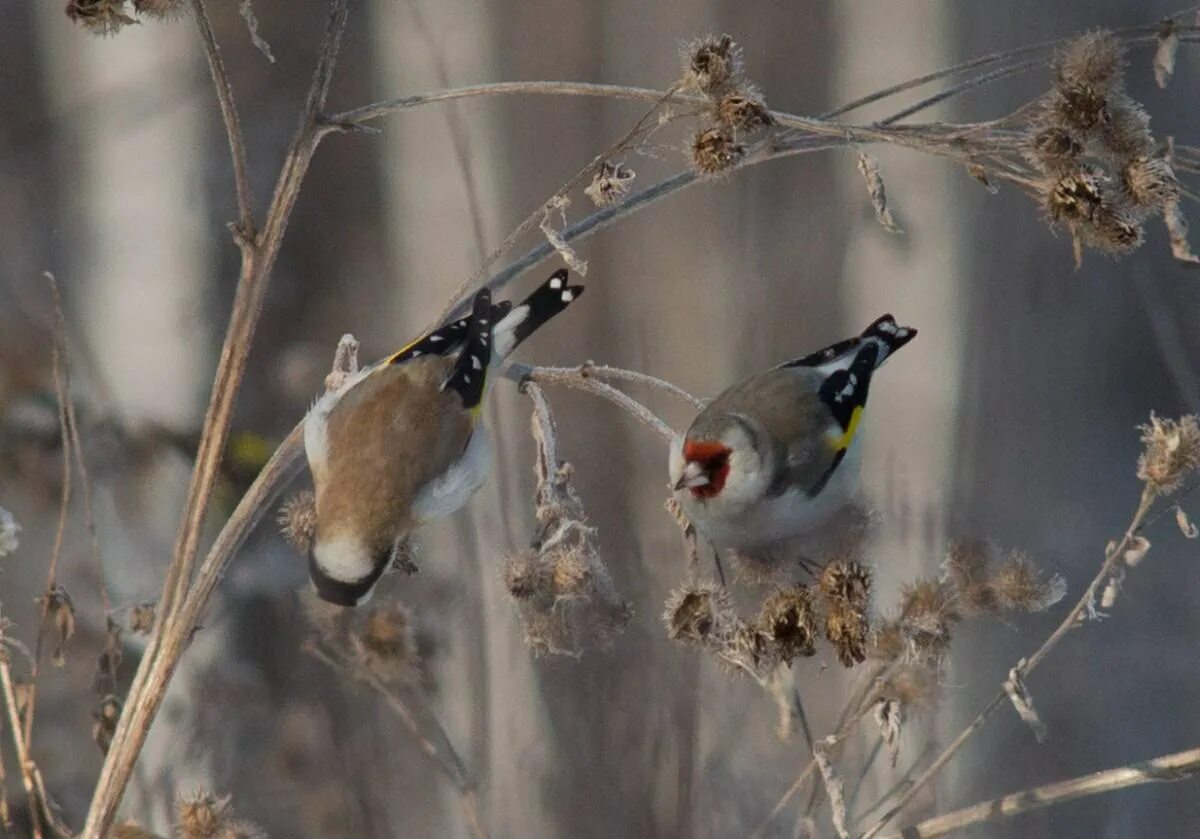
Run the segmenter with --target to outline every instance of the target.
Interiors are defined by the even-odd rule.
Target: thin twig
[[[1019,674],[1025,676],[1032,672],[1071,630],[1076,627],[1089,605],[1094,603],[1097,594],[1123,556],[1158,495],[1153,487],[1147,484],[1143,489],[1138,507],[1120,542],[1108,552],[1098,572],[1075,605],[1055,630],[1029,658]],[[868,839],[877,835],[941,770],[993,713],[1008,700],[1008,693],[1002,688],[976,717],[942,752],[931,765],[900,798],[861,838]]]
[[[241,240],[247,243],[254,243],[256,236],[252,197],[247,168],[247,155],[241,132],[240,123],[233,95],[232,86],[226,73],[222,57],[203,0],[191,0],[201,41],[203,45],[214,85],[231,153],[238,213],[238,234]]]
[[[475,839],[486,839],[488,833],[481,822],[476,786],[464,762],[453,745],[444,727],[428,707],[423,707],[423,716],[434,730],[432,737],[427,733],[418,718],[418,713],[398,691],[365,668],[353,666],[334,652],[324,649],[316,641],[304,644],[304,650],[333,669],[369,685],[385,699],[388,705],[411,731],[424,753],[435,761],[442,773],[457,790],[471,836]],[[424,697],[417,695],[412,698],[427,706]],[[440,741],[440,747],[434,740]]]
[[[348,13],[348,0],[331,0],[322,43],[298,128],[285,158],[261,234],[252,242],[241,239],[242,263],[241,274],[206,414],[182,522],[160,601],[156,626],[135,677],[96,788],[83,833],[84,839],[102,839],[113,822],[116,810],[171,677],[202,608],[215,585],[193,584],[192,573],[203,523],[228,436],[233,407],[244,376],[250,348],[272,270],[304,177],[318,145],[329,129],[322,117]],[[205,591],[203,602],[184,610],[196,588]],[[231,148],[241,142],[230,136]]]
[[[608,148],[596,156],[570,178],[550,197],[521,222],[498,247],[487,256],[477,270],[463,282],[452,296],[434,324],[442,323],[454,308],[477,290],[487,276],[488,269],[526,233],[532,230],[545,216],[545,209],[563,198],[590,175],[607,159],[622,152],[647,129],[647,123],[654,114],[676,94],[677,85],[659,94],[648,111],[619,139]]]
[[[1146,761],[1040,786],[977,804],[912,825],[897,833],[889,835],[886,839],[930,839],[955,832],[971,825],[995,821],[1014,815],[1064,803],[1084,797],[1144,784],[1176,781],[1200,774],[1200,746]]]
[[[578,368],[562,368],[532,367],[527,365],[511,363],[505,369],[505,375],[520,381],[527,380],[547,384],[559,384],[588,392],[605,398],[621,407],[647,425],[669,442],[675,439],[676,433],[671,427],[643,405],[616,388],[596,380],[588,375],[585,365]]]

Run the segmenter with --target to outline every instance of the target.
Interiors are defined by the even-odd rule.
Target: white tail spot
[[[464,383],[470,384],[469,383],[471,382],[471,378],[469,374],[464,374],[463,377]]]
[[[558,290],[562,287],[563,283],[562,279],[558,277],[553,277],[549,283],[549,287],[554,290]]]
[[[429,340],[431,343],[435,343],[443,341],[445,339],[441,335],[437,334],[433,334],[429,336]]]
[[[563,303],[570,303],[574,298],[574,293],[568,290],[563,292],[562,293],[561,298]]]
[[[483,369],[481,363],[478,357],[474,355],[471,356],[473,368],[477,370]]]

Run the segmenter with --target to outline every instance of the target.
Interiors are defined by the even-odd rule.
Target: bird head
[[[677,492],[687,488],[695,498],[709,498],[718,495],[724,487],[729,475],[731,449],[725,444],[717,440],[696,440],[686,439],[683,444],[684,467],[674,487]]]
[[[355,607],[363,604],[369,600],[373,587],[391,562],[391,549],[372,551],[352,536],[340,536],[322,540],[319,536],[308,555],[310,578],[317,594],[323,600],[344,607]]]
[[[767,479],[763,453],[759,451],[761,434],[755,422],[737,414],[725,414],[707,420],[692,428],[676,450],[672,466],[672,475],[676,492],[688,491],[693,499],[700,501],[720,500],[724,503],[741,504],[751,503],[765,492]]]

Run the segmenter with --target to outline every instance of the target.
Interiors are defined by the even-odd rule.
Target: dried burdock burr
[[[1138,156],[1128,160],[1120,172],[1122,183],[1133,204],[1149,210],[1159,210],[1179,198],[1179,185],[1172,167],[1166,159],[1160,156]]]
[[[282,536],[300,555],[307,556],[314,543],[317,521],[315,493],[305,490],[290,496],[281,506],[278,514],[277,521]]]
[[[836,559],[827,564],[819,579],[819,590],[825,610],[825,635],[837,652],[839,660],[846,668],[865,659],[869,630],[868,615],[870,586],[871,581],[869,572],[859,563],[844,559]]]
[[[183,0],[132,0],[134,8],[139,15],[162,20],[169,20],[177,18],[184,14],[186,7]]]
[[[70,0],[64,9],[68,18],[98,35],[113,35],[126,25],[134,24],[138,22],[126,13],[126,0]]]
[[[1144,448],[1138,462],[1137,477],[1161,494],[1168,494],[1176,490],[1186,476],[1200,465],[1200,425],[1195,415],[1185,415],[1179,421],[1159,417],[1152,413],[1148,424],[1140,426],[1141,438]]]
[[[663,618],[670,639],[702,645],[720,643],[736,622],[728,592],[711,581],[703,581],[699,583],[684,585],[672,591],[665,604]]]
[[[637,174],[623,163],[612,163],[605,160],[594,174],[591,184],[585,189],[585,193],[597,207],[608,207],[618,203],[628,194]]]
[[[775,589],[763,600],[753,624],[754,628],[767,643],[770,651],[779,661],[786,663],[798,657],[809,657],[815,654],[815,639],[819,628],[814,613],[811,594],[807,586],[797,585]]]
[[[761,96],[754,90],[748,89],[731,90],[720,97],[713,107],[713,117],[718,124],[732,130],[735,136],[741,133],[752,133],[775,123],[775,121]]]
[[[711,176],[720,175],[735,166],[745,155],[745,146],[736,141],[730,129],[720,127],[701,128],[694,137],[691,146],[691,158],[693,166],[700,174]]]
[[[1041,570],[1022,552],[1014,552],[995,569],[992,578],[992,585],[1000,603],[1004,608],[1015,611],[1036,612],[1044,611],[1059,601],[1065,595],[1066,585],[1062,577],[1055,575],[1046,580]]]
[[[683,62],[683,87],[711,96],[717,95],[740,81],[744,72],[741,49],[728,34],[717,37],[706,36],[686,44],[681,51]]]

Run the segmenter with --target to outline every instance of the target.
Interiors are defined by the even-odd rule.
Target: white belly
[[[413,513],[418,521],[425,522],[450,515],[462,507],[483,483],[489,474],[491,462],[491,448],[483,425],[477,425],[462,457],[445,473],[422,488],[413,505]]]

